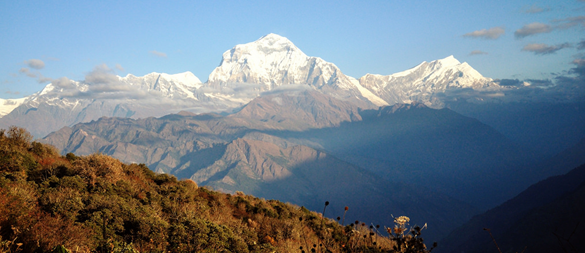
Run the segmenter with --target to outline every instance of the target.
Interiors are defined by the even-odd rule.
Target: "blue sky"
[[[176,73],[190,71],[203,81],[220,62],[222,53],[236,45],[251,42],[269,33],[276,33],[286,37],[309,56],[317,56],[334,63],[346,74],[358,78],[367,73],[387,75],[408,69],[424,61],[430,61],[453,55],[462,62],[467,62],[485,76],[498,79],[552,79],[557,74],[564,74],[574,66],[573,60],[585,58],[585,1],[575,0],[551,1],[496,1],[123,1],[0,1],[0,98],[19,98],[37,92],[53,79],[65,77],[75,80],[83,80],[85,75],[97,66],[105,64],[123,76],[129,73],[139,76],[152,72]]]

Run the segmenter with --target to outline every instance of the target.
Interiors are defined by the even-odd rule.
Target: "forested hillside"
[[[32,136],[24,129],[14,127],[0,131],[0,252],[44,252],[67,249],[73,252],[168,252],[392,252],[402,252],[408,248],[414,252],[427,252],[420,236],[420,228],[408,226],[408,217],[398,217],[390,228],[339,219],[337,221],[324,218],[320,214],[300,207],[274,200],[264,200],[239,192],[233,195],[220,193],[206,188],[199,187],[192,180],[178,180],[173,176],[165,174],[156,174],[142,164],[125,164],[106,155],[97,154],[81,157],[71,154],[61,156],[54,147],[36,142],[31,142]],[[326,212],[327,201],[322,212]],[[340,223],[352,224],[344,227]],[[344,210],[351,212],[351,207]]]

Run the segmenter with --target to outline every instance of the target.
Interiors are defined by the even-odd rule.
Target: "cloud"
[[[38,83],[42,83],[49,82],[53,79],[43,76],[39,71],[34,71],[34,72],[27,68],[24,67],[20,69],[19,72],[31,78],[36,78]],[[37,68],[38,67],[40,66],[38,62],[36,63],[31,64],[30,61],[26,61],[29,66],[37,64]]]
[[[489,53],[479,50],[474,50],[469,54],[470,56],[477,55],[484,55]]]
[[[501,86],[514,87],[529,87],[527,86],[536,87],[549,87],[554,86],[553,82],[551,80],[547,79],[528,79],[524,80],[514,79],[496,79],[498,80],[493,80]]]
[[[585,28],[585,16],[577,16],[575,17],[571,17],[563,19],[558,19],[551,21],[554,23],[558,23],[557,27],[560,29],[567,29],[576,26],[580,26],[583,28]]]
[[[37,80],[38,83],[43,83],[52,82],[53,79],[48,77],[44,77],[43,75],[40,75]]]
[[[37,78],[37,74],[33,73],[27,68],[24,68],[24,67],[20,69],[19,72],[26,75],[27,76],[33,78]]]
[[[120,64],[116,64],[115,67],[117,69],[120,71],[125,71],[125,70]]]
[[[493,28],[474,31],[473,32],[464,34],[463,37],[477,38],[488,39],[497,39],[505,33],[505,29],[502,27],[493,27]]]
[[[181,105],[185,102],[178,99],[171,99],[162,95],[160,91],[152,90],[143,90],[140,85],[133,85],[124,81],[114,72],[116,71],[105,64],[101,64],[94,67],[92,71],[87,73],[84,80],[79,83],[73,81],[66,78],[54,80],[56,86],[65,90],[58,93],[61,97],[81,99],[95,99],[111,101],[118,100],[136,100],[131,103],[137,103],[156,107],[156,105]],[[118,69],[115,65],[114,69]]]
[[[555,80],[557,85],[555,87],[551,88],[551,92],[553,92],[559,100],[576,100],[574,99],[585,100],[585,59],[581,58],[580,59],[576,59],[571,63],[577,66],[570,69],[568,73],[574,76],[561,75],[556,77]]]
[[[121,103],[130,100],[137,100],[131,103],[137,103],[150,106],[154,108],[158,105],[181,105],[185,102],[178,99],[170,99],[163,96],[159,91],[149,90],[142,90],[140,85],[132,85],[123,81],[119,76],[117,76],[114,69],[120,69],[116,65],[113,69],[105,64],[94,66],[94,69],[86,74],[84,80],[77,82],[66,77],[62,77],[57,79],[50,79],[51,83],[56,89],[51,92],[60,97],[74,99],[97,99],[107,101],[113,101],[122,100]]]
[[[286,93],[292,94],[293,93],[301,92],[306,90],[310,90],[314,89],[310,86],[306,84],[298,84],[296,85],[285,85],[277,87],[271,90],[262,92],[261,95],[262,96],[275,94]]]
[[[537,22],[536,22],[529,24],[522,27],[522,28],[515,31],[514,34],[516,38],[522,38],[533,35],[541,33],[547,33],[552,31],[553,30],[551,26],[549,25]]]
[[[114,71],[105,64],[97,65],[90,73],[86,74],[84,82],[89,85],[89,91],[94,93],[115,92],[124,92],[132,90],[131,86],[125,83],[121,82],[120,78],[116,75]]]
[[[585,59],[581,58],[580,59],[576,59],[572,61],[572,64],[575,64],[577,67],[570,69],[569,72],[571,74],[576,74],[582,78],[580,79],[585,79]]]
[[[501,87],[495,90],[485,89],[474,89],[470,88],[462,89],[448,89],[440,96],[445,102],[462,100],[475,103],[498,102],[536,102],[559,103],[564,103],[576,101],[585,101],[585,58],[577,58],[570,63],[575,66],[551,79],[528,79],[524,80],[514,79],[499,79],[493,80]]]
[[[535,14],[544,12],[549,11],[552,9],[548,7],[544,8],[539,7],[535,5],[532,5],[531,7],[523,11],[526,13],[531,14]]]
[[[121,81],[119,77],[115,74],[114,70],[109,67],[105,64],[94,66],[94,69],[86,74],[84,80],[78,83],[65,77],[52,80],[54,86],[64,90],[56,91],[59,96],[67,98],[82,99],[103,99],[107,100],[124,99],[137,99],[145,97],[145,91],[141,91],[134,87]]]
[[[77,86],[75,82],[66,77],[60,77],[62,78],[54,79],[51,81],[52,85],[58,88],[69,89],[73,89],[77,88]]]
[[[27,64],[30,68],[37,69],[43,69],[45,67],[45,63],[41,60],[37,59],[31,59],[26,61],[25,60],[25,64]]]
[[[525,83],[527,83],[531,86],[538,87],[550,87],[554,86],[554,84],[551,80],[547,79],[527,79],[526,78]],[[526,86],[528,86],[527,84]]]
[[[167,57],[167,54],[162,52],[158,52],[158,51],[153,50],[149,52],[151,54],[158,57],[165,58]]]
[[[119,81],[119,79],[115,74],[113,70],[109,68],[106,64],[102,64],[97,66],[90,72],[85,76],[85,83],[92,84],[103,84],[114,83]]]
[[[585,40],[583,40],[577,44],[577,49],[580,50],[585,49]]]
[[[220,87],[204,86],[199,89],[202,93],[221,94],[226,94],[232,98],[241,99],[245,99],[258,96],[263,86],[262,84],[246,83],[230,83]]]
[[[564,44],[555,45],[551,45],[551,46],[544,44],[529,44],[523,47],[522,51],[524,51],[533,52],[534,54],[541,55],[551,54],[565,48],[571,47],[572,46],[568,43],[562,43]]]
[[[493,81],[499,84],[497,85],[504,86],[523,86],[523,82],[518,79],[497,79]]]

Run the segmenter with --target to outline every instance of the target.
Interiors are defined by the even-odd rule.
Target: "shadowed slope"
[[[491,239],[482,228],[490,228],[502,250],[520,252],[527,246],[527,252],[562,252],[562,245],[568,246],[565,242],[560,243],[554,233],[565,239],[569,239],[572,232],[577,229],[570,242],[581,249],[575,252],[581,252],[585,247],[584,219],[585,207],[585,164],[564,175],[551,177],[531,186],[517,196],[501,205],[473,218],[463,226],[455,230],[441,242],[441,247],[437,248],[437,252],[492,252],[496,249]]]

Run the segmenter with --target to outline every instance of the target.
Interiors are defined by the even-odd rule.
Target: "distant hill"
[[[558,175],[566,173],[573,168],[585,163],[585,136],[579,142],[572,146],[561,152],[549,159],[540,166],[540,173],[544,175]]]
[[[496,248],[487,232],[482,229],[489,228],[503,252],[521,252],[526,248],[525,252],[585,252],[585,189],[585,165],[581,165],[564,175],[551,177],[531,186],[517,196],[501,205],[473,218],[463,226],[455,230],[440,243],[441,247],[437,248],[437,252],[495,252]]]
[[[522,101],[507,103],[471,103],[463,101],[447,102],[447,107],[463,115],[474,118],[492,127],[524,148],[535,152],[549,158],[576,144],[579,140],[585,136],[585,101],[527,102]],[[582,163],[574,165],[561,173],[564,173]]]
[[[490,127],[474,119],[463,116],[448,109],[432,109],[420,104],[403,104],[385,107],[375,110],[364,110],[360,112],[361,121],[344,122],[338,127],[315,129],[301,132],[295,131],[277,131],[265,132],[288,140],[323,149],[347,162],[357,165],[394,182],[406,182],[435,190],[465,201],[483,209],[490,208],[510,198],[541,178],[534,175],[524,165],[538,160],[531,152],[523,149]]]

